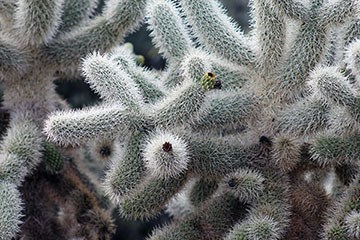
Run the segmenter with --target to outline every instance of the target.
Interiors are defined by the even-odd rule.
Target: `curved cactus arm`
[[[59,26],[62,12],[63,4],[65,0],[44,0],[40,1],[34,0],[21,0],[18,1],[16,10],[14,15],[15,19],[15,25],[13,33],[16,35],[16,41],[18,41],[20,45],[25,46],[31,45],[32,46],[38,46],[49,43],[54,37]]]
[[[126,44],[123,46],[115,49],[111,52],[109,56],[111,60],[115,61],[119,65],[117,66],[124,71],[131,77],[138,87],[142,95],[145,103],[146,102],[154,103],[158,100],[165,96],[164,90],[162,85],[158,77],[154,72],[150,70],[137,65],[134,57],[125,46]]]
[[[272,97],[281,102],[293,102],[299,99],[303,94],[304,96],[306,80],[310,73],[322,59],[324,55],[324,51],[326,50],[326,46],[328,34],[326,29],[322,28],[315,22],[308,21],[302,24],[291,49],[289,54],[284,61],[284,63],[281,67],[277,79],[274,83],[275,84],[271,91]]]
[[[37,166],[41,159],[42,141],[41,131],[38,128],[31,120],[26,120],[13,123],[11,123],[6,135],[4,138],[1,148],[0,169],[0,180],[8,181],[17,185],[19,185],[30,172]]]
[[[163,55],[168,61],[178,61],[182,59],[189,51],[192,45],[190,37],[181,17],[180,14],[173,3],[167,0],[150,0],[147,13],[148,17],[147,19],[148,27],[151,32],[152,39],[156,47],[158,47],[160,51]]]
[[[230,128],[236,128],[242,126],[246,126],[248,121],[251,117],[255,116],[258,111],[258,102],[256,98],[252,96],[245,94],[240,94],[236,92],[222,92],[218,91],[208,95],[205,100],[203,104],[197,113],[196,116],[192,122],[191,125],[194,130],[204,129],[211,130],[218,130]]]
[[[277,129],[282,133],[286,133],[297,136],[306,135],[310,135],[327,126],[328,120],[328,115],[330,111],[330,105],[324,100],[320,98],[316,97],[312,97],[312,98],[304,100],[294,104],[290,107],[279,114],[277,121]]]
[[[130,192],[137,185],[138,185],[143,176],[145,175],[146,171],[145,165],[143,159],[142,148],[143,142],[146,138],[144,133],[133,132],[127,141],[125,149],[121,153],[116,153],[112,159],[113,161],[108,171],[105,176],[104,189],[106,194],[115,202],[119,202],[123,196]]]
[[[356,121],[360,122],[360,97],[355,88],[353,88],[346,78],[334,67],[328,67],[317,69],[312,75],[312,80],[314,87],[324,98],[333,103],[343,106],[345,106],[350,113]]]
[[[326,166],[330,165],[333,166],[342,165],[345,163],[353,163],[358,164],[360,160],[360,136],[355,134],[341,137],[333,136],[328,136],[324,135],[322,136],[318,136],[314,141],[311,147],[312,158],[316,160],[321,166]]]
[[[199,109],[201,104],[205,98],[205,90],[197,83],[187,82],[180,87],[174,90],[170,96],[165,98],[158,104],[156,106],[154,114],[156,124],[160,126],[174,126],[177,124],[182,124],[190,122],[195,112]]]
[[[138,26],[141,21],[144,14],[144,10],[146,5],[147,0],[111,0],[108,1],[105,9],[103,15],[97,17],[88,25],[78,30],[75,29],[68,34],[59,38],[45,46],[41,47],[41,55],[44,61],[54,67],[61,70],[74,68],[80,61],[86,55],[95,51],[103,52],[118,44],[125,34],[131,31]]]
[[[360,199],[359,175],[357,175],[350,185],[341,198],[337,200],[333,208],[328,214],[327,222],[324,227],[323,238],[327,240],[338,239],[355,239],[359,236],[358,227],[358,223],[351,221],[358,215],[353,215],[360,211],[359,199]],[[357,230],[355,229],[357,225]]]
[[[90,140],[101,137],[113,137],[120,132],[130,130],[128,129],[134,130],[143,127],[145,119],[141,114],[132,112],[118,105],[111,105],[113,106],[100,107],[85,109],[77,111],[62,111],[51,114],[45,123],[44,131],[50,141],[63,145],[76,145],[83,144]]]
[[[252,18],[254,22],[253,26],[254,30],[253,31],[255,35],[257,42],[258,47],[258,51],[256,55],[256,61],[260,72],[265,79],[271,79],[271,75],[275,72],[283,55],[285,43],[285,38],[286,26],[284,16],[280,11],[276,12],[276,7],[263,0],[253,0],[252,3]]]
[[[336,67],[323,67],[317,69],[312,73],[310,82],[315,90],[315,94],[317,94],[327,100],[336,104],[344,106],[348,105],[352,105],[356,100],[357,94],[355,89],[353,89],[351,85],[346,78],[340,73]]]
[[[226,233],[236,222],[244,218],[246,215],[248,205],[239,201],[236,197],[226,191],[225,193],[219,193],[204,204],[199,210],[182,220],[167,226],[162,229],[155,230],[148,240],[181,240],[204,239],[222,239]]]
[[[2,143],[0,157],[0,235],[0,239],[12,239],[20,229],[22,205],[20,194],[17,188],[25,178],[37,165],[41,161],[42,141],[42,137],[41,132],[34,122],[30,120],[16,121],[12,120]]]
[[[188,0],[181,0],[180,2],[181,6],[184,11],[187,20],[192,27],[195,36],[199,42],[204,48],[221,56],[236,64],[245,65],[252,65],[254,58],[254,54],[244,34],[224,12],[223,8],[217,0],[200,0],[196,1]]]
[[[212,139],[194,138],[189,140],[189,145],[191,157],[191,161],[189,164],[189,171],[197,175],[205,177],[216,178],[223,177],[231,172],[235,169],[248,166],[250,165],[256,155],[256,151],[252,147],[240,146],[234,146],[228,143],[220,143]]]
[[[23,210],[21,198],[21,195],[15,184],[0,180],[0,190],[1,194],[0,203],[0,239],[10,239],[14,238],[19,231],[20,230],[21,218],[23,216],[21,212]]]
[[[78,1],[70,0],[65,0],[63,8],[63,12],[61,16],[61,22],[58,28],[57,36],[64,33],[68,32],[78,25],[83,23],[85,21],[89,20],[90,17],[94,14],[95,8],[96,8],[98,4],[98,0],[76,0]]]
[[[82,67],[84,77],[85,75],[85,80],[90,86],[93,89],[104,99],[108,102],[118,103],[131,108],[137,108],[143,104],[143,100],[139,90],[131,77],[127,73],[117,66],[116,62],[113,61],[106,56],[103,56],[99,54],[93,54],[85,58]]]
[[[187,174],[181,174],[175,177],[166,178],[154,176],[149,176],[141,183],[139,187],[127,196],[120,200],[120,211],[121,215],[131,219],[148,219],[157,215],[166,205],[173,195],[174,196],[183,187],[187,180]]]
[[[0,181],[8,181],[16,185],[16,186],[20,186],[22,182],[28,174],[29,171],[26,166],[26,160],[14,154],[8,154],[10,153],[5,154],[3,153],[1,154],[0,155]]]
[[[310,73],[325,56],[325,53],[327,49],[328,38],[329,32],[327,27],[322,25],[317,17],[322,1],[313,1],[311,4],[311,11],[309,11],[310,17],[302,22],[294,40],[292,42],[287,54],[284,58],[280,67],[277,72],[278,73],[274,81],[269,83],[269,92],[268,96],[276,102],[287,103],[292,103],[307,94],[307,90],[305,87],[306,80]]]
[[[288,225],[290,214],[290,206],[288,202],[289,193],[288,192],[287,182],[285,178],[275,173],[270,173],[272,172],[267,170],[263,175],[266,180],[262,181],[264,186],[260,194],[256,200],[251,203],[252,205],[249,211],[249,214],[246,220],[237,223],[232,230],[225,238],[227,240],[243,239],[276,240],[281,238],[285,232]]]
[[[27,65],[27,55],[24,53],[19,49],[12,45],[8,43],[4,40],[0,38],[0,62],[1,60],[0,69],[0,77],[4,77],[8,76],[12,74],[21,74],[25,72]]]
[[[288,16],[295,19],[303,21],[309,18],[309,11],[308,7],[301,3],[302,2],[291,0],[266,0],[266,2],[268,2],[273,5],[274,5],[279,8],[279,10],[286,14]]]
[[[259,171],[250,169],[239,169],[232,173],[227,175],[222,182],[220,186],[228,191],[236,197],[242,202],[251,203],[257,201],[261,196],[264,189],[264,183],[265,179]]]
[[[357,0],[356,1],[350,0],[341,0],[343,1],[338,1],[334,3],[324,4],[319,10],[319,20],[321,24],[325,26],[328,25],[336,23],[343,23],[352,16],[358,16],[360,10],[360,6]]]

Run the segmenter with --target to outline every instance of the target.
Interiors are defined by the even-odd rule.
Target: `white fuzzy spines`
[[[179,175],[186,170],[188,165],[189,159],[189,155],[187,145],[182,139],[170,133],[164,132],[157,132],[155,136],[148,141],[143,152],[145,164],[147,168],[153,175],[162,177],[167,178],[175,177]]]
[[[60,19],[61,17],[63,4],[65,0],[19,0],[18,3],[18,7],[15,13],[15,18],[16,40],[22,45],[33,45],[37,46],[44,43],[48,43],[54,37],[59,26],[61,22]]]
[[[0,191],[1,195],[0,202],[0,239],[12,239],[16,234],[19,230],[19,224],[21,223],[20,219],[22,216],[21,212],[22,208],[22,204],[20,196],[20,192],[17,189],[15,185],[6,181],[0,181]]]
[[[360,73],[360,39],[359,39],[352,42],[347,49],[345,53],[345,62],[351,70],[353,74],[355,74],[358,86],[360,86],[360,81],[359,77]]]
[[[102,98],[110,102],[117,102],[131,107],[136,106],[142,102],[142,98],[136,85],[128,74],[120,68],[118,67],[116,63],[105,56],[98,54],[92,54],[84,60],[83,65],[83,73],[86,78],[86,80],[94,90],[100,94]]]
[[[350,213],[345,217],[345,224],[346,230],[349,236],[353,237],[355,239],[359,239],[360,237],[360,213],[354,211]]]
[[[199,43],[203,45],[205,49],[216,53],[232,62],[246,65],[253,62],[253,54],[249,45],[243,33],[229,17],[225,13],[225,11],[218,1],[214,0],[199,0],[195,1],[191,0],[181,0],[180,3],[186,15],[189,25],[191,25],[193,32]]]
[[[138,119],[141,123],[144,118],[133,112],[127,111],[120,105],[113,105],[109,106],[104,106],[93,108],[84,109],[77,111],[63,111],[55,112],[46,120],[44,130],[50,141],[63,145],[76,145],[83,144],[92,139],[104,137],[114,136],[120,132],[126,131],[133,126],[133,120]],[[139,116],[139,118],[135,117]]]
[[[310,83],[315,91],[315,94],[318,94],[326,99],[341,105],[352,105],[355,99],[356,93],[347,80],[338,70],[336,67],[321,67],[323,68],[318,68],[312,72],[311,77]]]
[[[173,3],[169,1],[163,0],[154,0],[149,2],[148,13],[148,20],[149,28],[152,32],[151,35],[156,46],[159,47],[161,53],[169,60],[174,59],[180,60],[189,50],[192,44],[189,36],[188,31],[183,23],[179,13]]]

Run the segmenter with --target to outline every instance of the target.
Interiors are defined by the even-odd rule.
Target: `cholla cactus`
[[[47,0],[43,1],[23,0],[0,0],[0,80],[4,90],[3,105],[10,115],[9,126],[1,144],[0,157],[0,239],[10,239],[15,236],[19,229],[20,218],[26,214],[21,212],[23,205],[18,188],[24,184],[25,177],[29,176],[35,171],[39,174],[38,166],[44,161],[53,172],[59,172],[64,166],[64,171],[58,174],[67,179],[67,189],[58,198],[70,196],[73,200],[66,203],[67,207],[61,208],[61,201],[56,205],[63,220],[58,218],[52,225],[50,220],[40,219],[48,224],[46,233],[52,234],[56,224],[56,231],[60,231],[61,226],[68,225],[73,228],[66,229],[65,233],[56,232],[56,237],[69,239],[75,237],[86,237],[86,239],[97,239],[105,237],[110,226],[104,228],[95,222],[88,230],[79,228],[83,225],[71,221],[76,211],[83,211],[77,218],[81,215],[90,211],[94,214],[93,218],[89,214],[88,219],[95,219],[100,222],[107,221],[108,216],[97,205],[95,198],[82,182],[73,165],[63,166],[63,161],[57,149],[46,142],[42,133],[43,121],[49,112],[55,110],[61,100],[55,91],[53,80],[60,76],[74,77],[78,75],[78,65],[81,59],[93,51],[103,52],[118,44],[126,33],[130,32],[142,21],[145,8],[146,0],[111,0],[107,2],[102,15],[95,16],[94,12],[98,4],[97,0]],[[24,197],[34,196],[37,205],[40,198],[56,197],[53,193],[38,196],[37,192],[45,191],[40,184],[40,176],[35,176],[39,181],[38,190],[23,188]],[[34,220],[28,220],[23,228],[28,228],[22,235],[26,238],[39,238],[27,231],[38,232],[39,235],[46,235],[31,225]],[[87,200],[89,204],[75,210],[71,209],[76,203],[76,198],[80,201]],[[51,186],[42,183],[47,190],[58,187],[64,188],[64,186]],[[46,211],[45,203],[41,203],[44,209],[35,213]],[[25,182],[27,187],[34,183]],[[73,193],[71,189],[78,190],[77,194]],[[36,191],[29,194],[25,191]],[[46,236],[50,239],[52,235]]]
[[[168,62],[167,68],[160,74],[135,65],[134,60],[122,47],[104,55],[98,54],[89,55],[83,62],[83,73],[90,85],[105,100],[101,106],[77,111],[64,111],[53,113],[46,122],[45,131],[50,140],[61,145],[79,145],[96,138],[116,138],[125,142],[125,150],[115,155],[104,183],[107,194],[119,205],[121,214],[128,218],[145,219],[155,216],[171,201],[169,212],[173,215],[179,212],[173,223],[154,231],[149,240],[170,239],[296,239],[301,236],[305,239],[355,239],[359,237],[359,122],[360,118],[359,85],[359,6],[356,0],[334,1],[313,0],[302,2],[298,1],[252,0],[252,31],[245,35],[227,15],[216,0],[152,0],[147,7],[147,20],[154,42]],[[188,211],[179,210],[186,207]]]

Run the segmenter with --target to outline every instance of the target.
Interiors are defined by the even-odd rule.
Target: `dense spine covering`
[[[93,16],[96,7],[98,3],[98,0],[81,0],[75,1],[69,0],[65,0],[63,4],[64,4],[61,16],[61,20],[59,25],[57,34],[59,35],[66,32],[71,31],[72,28],[77,26],[83,22],[89,20],[90,17]]]
[[[146,0],[139,0],[135,1],[125,0],[121,1],[115,0],[111,0],[106,3],[103,15],[98,16],[94,19],[92,19],[90,23],[79,29],[74,29],[70,32],[59,37],[45,46],[42,46],[39,53],[44,61],[54,64],[61,68],[62,71],[65,71],[73,66],[75,62],[79,63],[82,58],[94,51],[98,51],[102,52],[111,48],[127,33],[132,31],[142,20],[141,16],[143,15],[146,3]]]
[[[359,177],[357,176],[350,185],[344,194],[336,203],[332,210],[332,217],[329,218],[325,226],[324,236],[323,237],[328,240],[343,238],[344,239],[350,239],[358,234],[356,230],[356,219],[353,223],[354,218],[354,212],[359,212],[359,203],[358,205],[360,191],[359,186]]]
[[[141,142],[144,141],[144,137],[142,133],[134,132],[129,138],[128,145],[124,151],[123,156],[120,156],[120,158],[113,162],[110,169],[107,173],[105,183],[106,193],[113,199],[117,201],[124,195],[137,185],[144,174],[145,170],[146,170],[145,165],[142,159],[141,151]]]
[[[94,139],[97,137],[113,135],[113,136],[129,128],[134,130],[144,125],[143,122],[146,122],[143,116],[126,109],[122,106],[116,104],[110,107],[108,106],[102,106],[95,109],[84,109],[79,112],[58,112],[51,116],[51,121],[47,121],[45,130],[50,140],[61,145],[77,145],[85,143],[90,138]],[[69,134],[71,134],[71,138],[69,138]]]
[[[41,135],[39,130],[33,122],[29,121],[26,121],[11,125],[2,143],[2,147],[1,152],[3,158],[0,162],[0,179],[3,181],[8,181],[15,184],[19,186],[24,179],[38,164],[40,160],[42,145]]]
[[[119,68],[125,71],[136,84],[140,91],[142,96],[145,103],[153,103],[163,97],[165,94],[162,88],[159,84],[159,80],[156,74],[152,71],[144,68],[136,64],[136,60],[131,52],[133,47],[129,42],[120,47],[115,48],[110,55],[110,59],[116,62]]]
[[[210,1],[201,0],[197,1],[183,0],[180,3],[186,15],[188,23],[190,24],[198,41],[204,48],[221,56],[228,60],[237,64],[252,65],[254,60],[254,54],[242,31],[236,26],[235,22],[226,15],[222,6],[215,0],[208,0]]]
[[[27,64],[26,54],[22,52],[21,51],[18,47],[10,43],[7,43],[5,40],[1,39],[0,42],[0,56],[3,61],[0,67],[1,73],[0,71],[1,77],[9,77],[9,75],[14,74],[23,73]]]
[[[16,11],[14,15],[15,21],[15,27],[14,32],[17,36],[16,40],[20,40],[19,44],[22,46],[47,44],[54,36],[60,23],[59,19],[61,18],[64,0],[48,0],[42,1],[22,0],[18,1]]]
[[[22,216],[21,212],[22,210],[22,204],[21,200],[20,193],[14,184],[10,183],[6,181],[0,181],[1,198],[0,205],[0,239],[10,239],[20,230],[19,226],[21,222],[20,219]]]
[[[99,55],[93,55],[86,61],[83,67],[83,75],[86,76],[86,80],[89,84],[91,88],[100,95],[100,97],[109,102],[116,102],[130,108],[135,108],[142,103],[142,99],[135,83],[125,71],[120,68],[118,68],[116,62]],[[123,93],[121,94],[115,94],[117,93]]]
[[[26,196],[27,200],[38,197],[36,193],[27,193],[31,181],[44,181],[44,175],[63,176],[70,178],[74,183],[64,186],[57,186],[57,188],[77,189],[80,194],[85,194],[90,200],[87,208],[96,207],[93,218],[100,222],[109,216],[103,209],[98,208],[96,199],[78,177],[70,176],[76,168],[69,160],[68,152],[46,141],[46,137],[41,130],[49,113],[56,109],[62,109],[67,104],[58,104],[62,101],[55,91],[54,80],[60,76],[80,77],[79,62],[89,53],[96,51],[95,60],[111,61],[101,59],[101,54],[119,44],[125,35],[141,24],[145,12],[146,0],[135,1],[113,0],[107,2],[102,14],[95,15],[94,9],[98,7],[98,0],[44,0],[39,1],[29,0],[11,1],[0,1],[0,81],[3,92],[1,108],[8,113],[8,124],[6,131],[3,135],[0,150],[0,239],[25,238],[38,239],[37,233],[39,229],[31,229],[34,219],[40,224],[46,225],[47,233],[53,234],[68,223],[60,222],[55,230],[49,219],[55,217],[48,214],[43,219],[31,216],[31,211],[23,212],[28,202],[21,200]],[[79,140],[74,141],[67,138],[55,137],[58,131],[48,138],[62,144],[75,144],[84,143],[89,135],[96,136],[103,129],[96,120],[101,113],[105,118],[110,116],[106,106],[96,112],[92,111],[85,121],[94,121],[94,125],[99,127],[95,132],[82,125],[77,125],[82,119],[71,119],[65,125],[80,133],[73,136]],[[97,231],[101,224],[86,233],[66,232],[66,238],[78,238],[94,239],[107,238],[112,229],[111,220],[105,230]],[[42,206],[36,215],[48,211],[43,201],[49,197],[45,194],[34,202]],[[118,100],[114,105],[118,113],[126,110],[126,104],[121,105]],[[106,84],[97,84],[97,90],[105,95],[105,90],[109,90]],[[125,127],[131,127],[128,121],[132,117],[125,119],[119,130],[120,132]],[[72,210],[71,206],[60,210],[67,217]],[[39,187],[38,191],[46,191],[54,185],[46,184],[45,188]],[[142,99],[134,97],[134,105],[141,105]],[[61,119],[71,116],[63,113],[56,116]],[[83,222],[74,225],[84,227],[87,223]],[[135,95],[131,93],[124,97],[130,98]],[[123,79],[118,78],[117,87]],[[130,116],[137,113],[128,111]],[[101,74],[96,71],[88,74]],[[25,194],[21,197],[19,189]],[[144,123],[135,123],[134,128],[138,125]],[[54,128],[61,129],[61,124]],[[55,197],[50,202],[59,200]],[[105,77],[114,73],[110,71]],[[113,116],[121,118],[122,114]],[[123,74],[123,69],[117,70]],[[34,172],[40,176],[34,177]]]
[[[40,49],[41,58],[59,64],[62,70],[67,69],[66,65],[93,51],[101,51],[84,59],[82,67],[87,83],[104,98],[102,105],[81,110],[52,113],[45,123],[45,132],[51,141],[64,145],[83,144],[90,140],[110,138],[125,142],[123,152],[112,154],[112,164],[105,176],[105,189],[108,196],[119,206],[120,214],[128,218],[147,219],[155,216],[172,200],[168,210],[176,215],[173,222],[154,231],[149,238],[153,240],[204,239],[252,239],[261,240],[290,239],[294,236],[305,236],[309,239],[342,239],[359,237],[358,181],[360,104],[359,95],[359,39],[360,27],[358,19],[359,6],[356,0],[335,1],[311,0],[305,2],[272,0],[252,1],[252,31],[247,35],[229,18],[217,0],[179,1],[166,0],[138,1],[123,0],[120,4],[105,8],[105,15],[95,19],[84,29],[66,33]],[[101,53],[121,34],[128,31],[130,22],[138,22],[143,11],[147,14],[147,21],[154,42],[168,62],[167,68],[159,73],[137,66],[133,57],[122,46],[106,54]],[[16,48],[5,45],[3,55],[17,52]],[[336,202],[334,209],[325,216],[326,208]],[[90,5],[83,5],[82,13],[91,9]],[[176,201],[179,191],[184,199]],[[339,34],[340,42],[336,42],[334,34]],[[110,36],[103,33],[113,31],[117,32]],[[119,18],[126,13],[129,18]]]
[[[189,155],[186,144],[183,140],[169,133],[157,133],[154,137],[150,139],[146,146],[144,150],[144,160],[148,170],[155,176],[167,178],[170,177],[174,177],[182,173],[187,170],[187,166],[189,161]]]
[[[253,16],[252,20],[254,21],[253,31],[256,36],[259,50],[258,51],[257,61],[258,67],[262,73],[263,77],[266,78],[270,75],[273,74],[279,63],[281,59],[285,44],[285,19],[284,14],[279,11],[277,12],[272,4],[270,4],[266,1],[260,1],[257,0],[253,1],[252,0]]]
[[[159,48],[160,52],[164,55],[165,58],[172,61],[181,60],[189,51],[192,45],[190,38],[187,33],[187,29],[185,28],[180,15],[174,5],[174,4],[168,1],[155,1],[149,6],[151,6],[147,12],[148,16],[149,16],[148,21],[149,27],[152,32],[153,40],[155,42],[155,46]]]
[[[19,231],[23,208],[19,190],[17,188],[24,181],[26,176],[32,173],[39,163],[42,149],[42,140],[39,128],[30,120],[11,123],[3,140],[0,153],[0,186],[1,192],[0,211],[0,239],[7,239],[13,237]]]

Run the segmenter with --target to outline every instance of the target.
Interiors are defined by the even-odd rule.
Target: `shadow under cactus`
[[[46,170],[48,166],[43,163],[34,174],[26,178],[24,185],[20,188],[23,198],[25,208],[23,222],[21,229],[21,235],[16,239],[34,239],[34,235],[38,240],[56,240],[69,239],[75,237],[85,237],[86,239],[101,240],[110,240],[114,232],[115,228],[113,221],[106,210],[108,207],[100,198],[93,195],[96,191],[86,176],[79,172],[71,159],[65,159],[63,168],[57,172],[53,173]]]

